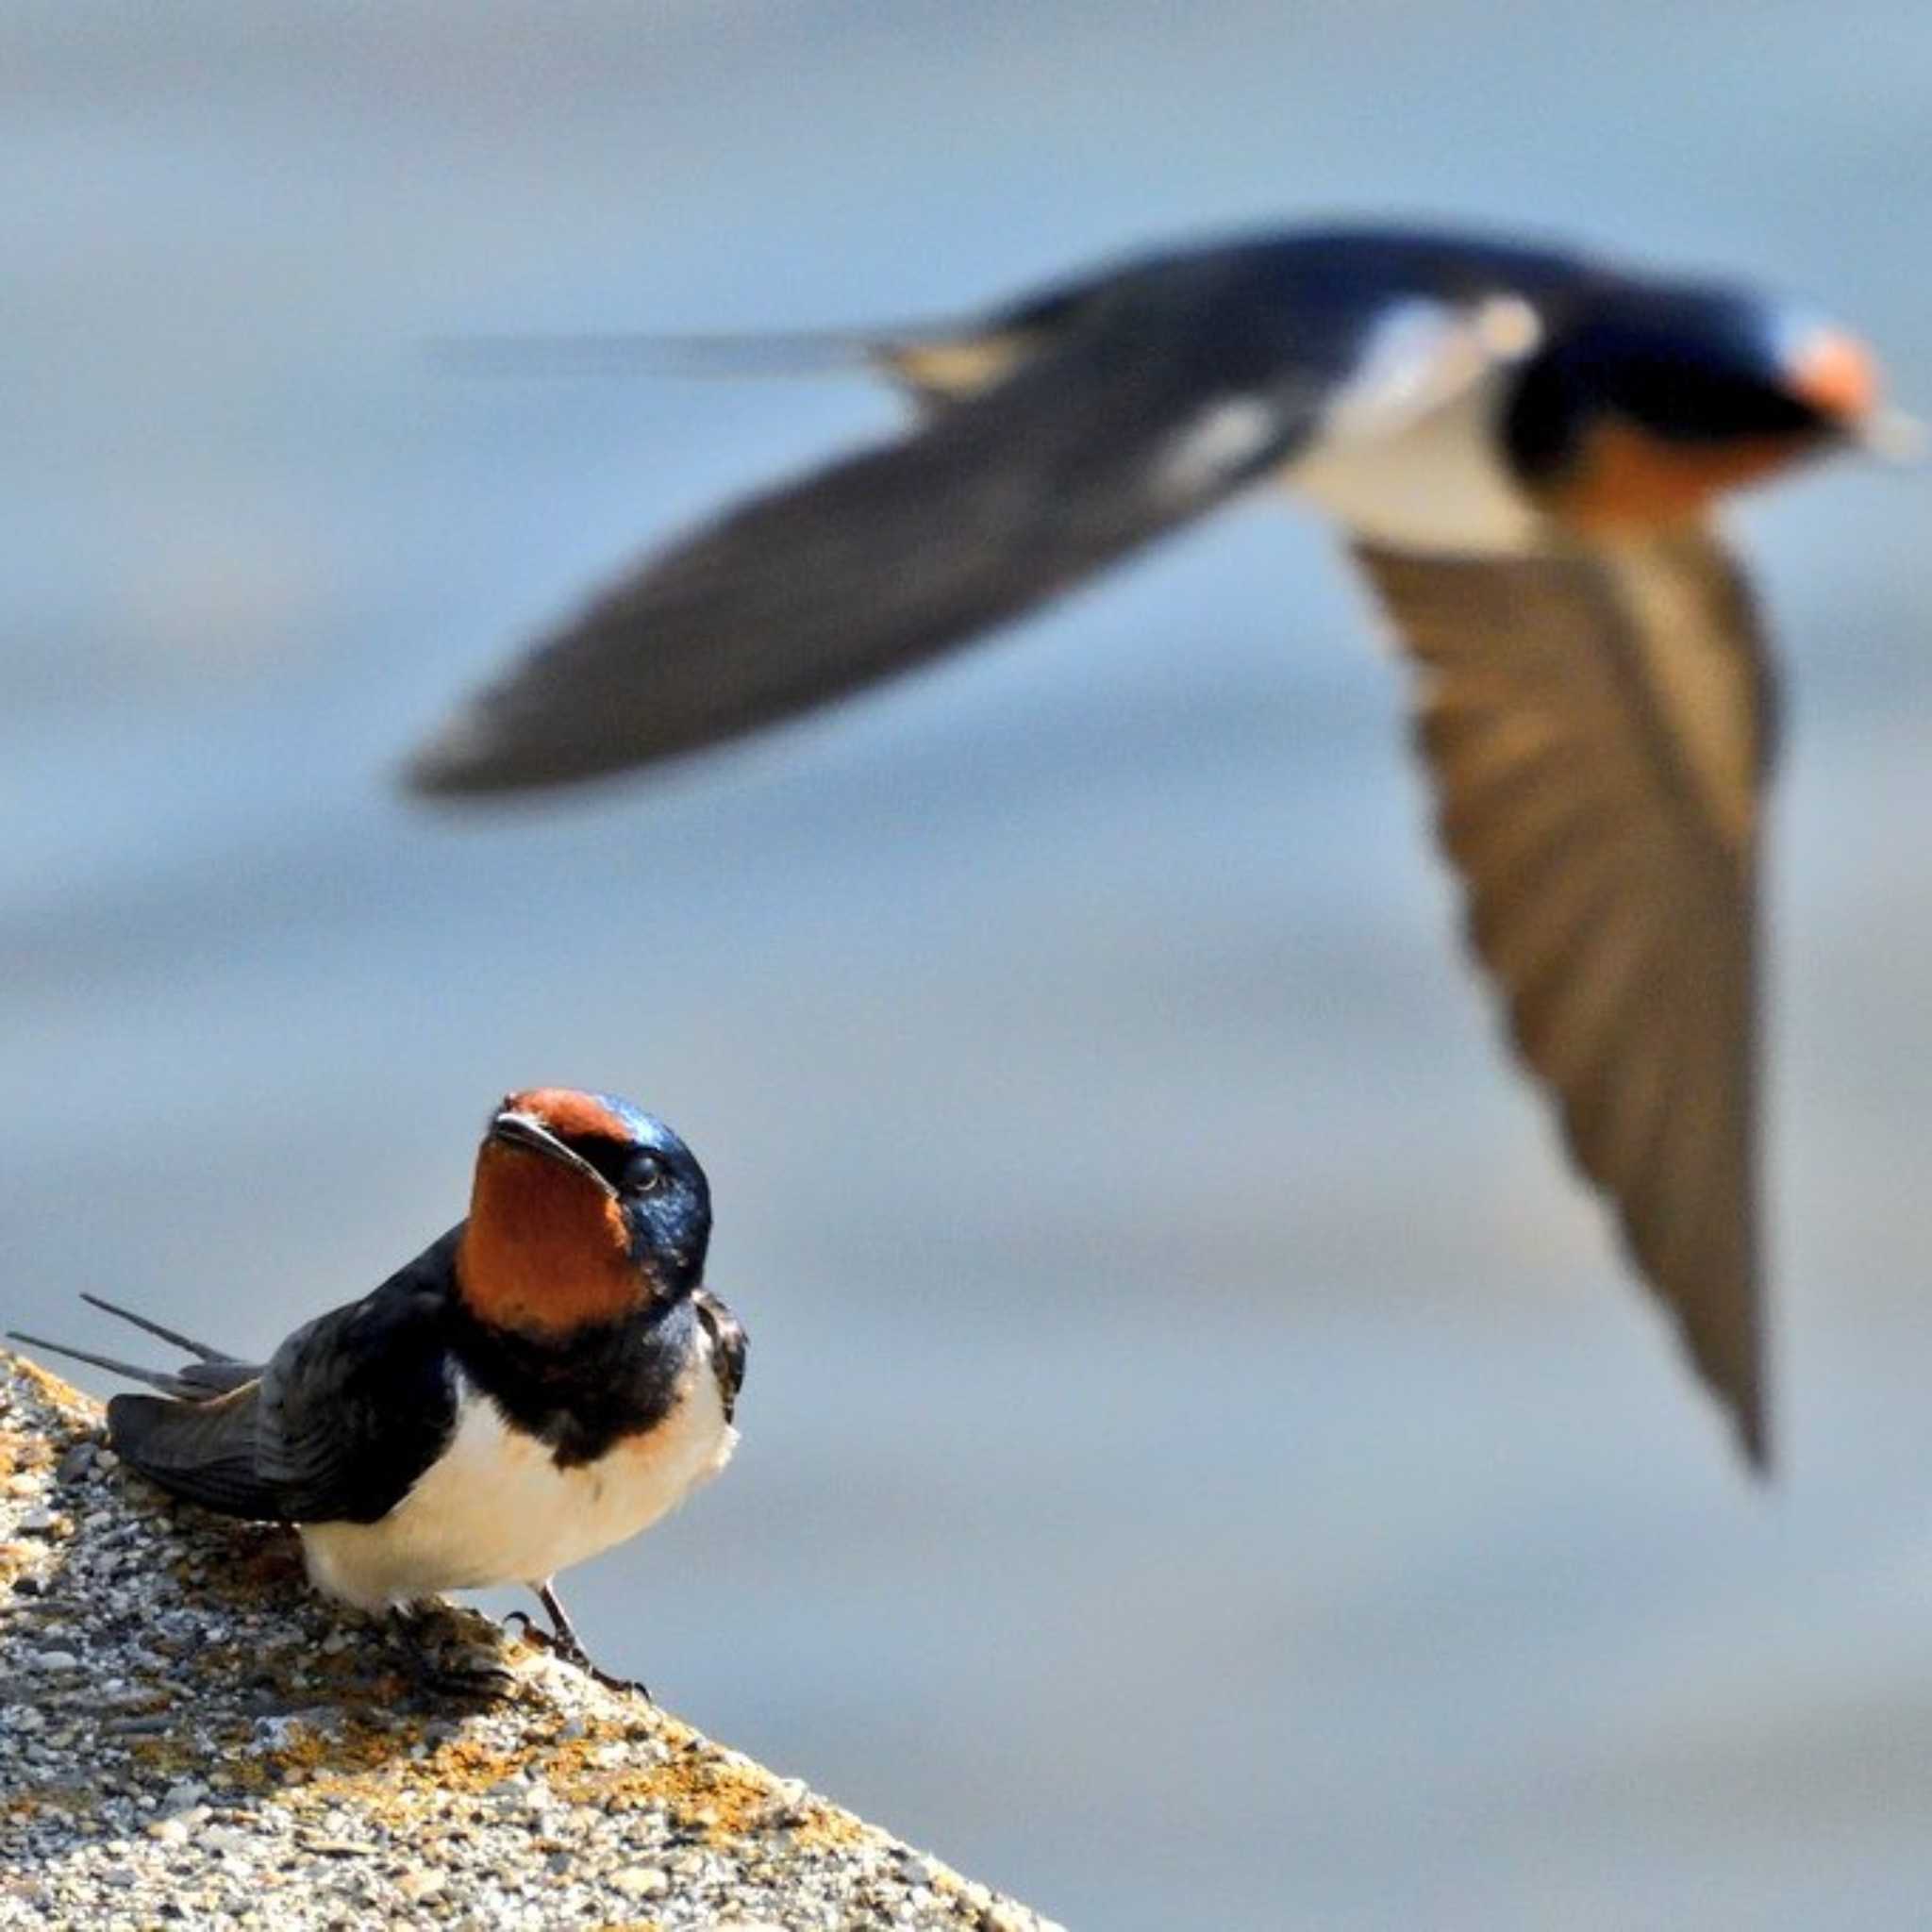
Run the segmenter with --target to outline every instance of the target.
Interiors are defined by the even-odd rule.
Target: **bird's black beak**
[[[491,1118],[488,1139],[548,1158],[589,1179],[603,1191],[615,1197],[616,1191],[605,1176],[532,1115],[513,1109],[505,1109]]]
[[[1932,440],[1924,421],[1904,411],[1888,408],[1880,409],[1853,431],[1854,447],[1890,464],[1913,467],[1924,463],[1932,448]]]

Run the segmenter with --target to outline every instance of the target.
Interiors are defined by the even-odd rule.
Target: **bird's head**
[[[559,1336],[623,1318],[686,1294],[701,1281],[710,1229],[709,1191],[704,1171],[679,1136],[662,1122],[614,1097],[554,1088],[510,1093],[491,1116],[477,1156],[470,1213],[458,1250],[458,1291],[473,1314],[491,1325],[539,1335]]]
[[[1729,287],[1620,280],[1594,287],[1524,364],[1504,421],[1507,442],[1518,471],[1557,521],[1594,532],[1661,527],[1695,516],[1719,495],[1835,447],[1857,446],[1901,456],[1916,437],[1913,425],[1881,407],[1879,371],[1871,351],[1853,334],[1807,313]]]

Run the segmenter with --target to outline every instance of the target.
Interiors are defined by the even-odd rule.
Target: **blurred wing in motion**
[[[1531,558],[1424,557],[1359,544],[1354,551],[1418,668],[1418,739],[1435,785],[1439,835],[1464,881],[1472,942],[1500,989],[1520,1054],[1555,1095],[1574,1159],[1614,1200],[1630,1252],[1678,1322],[1699,1371],[1732,1410],[1748,1458],[1761,1468],[1768,1456],[1761,1356],[1754,1140],[1756,886],[1758,808],[1772,733],[1772,682],[1750,596],[1734,563],[1713,536],[1695,532]]]
[[[648,763],[741,735],[912,667],[1061,592],[1160,533],[1191,521],[1275,465],[1313,422],[1322,386],[1281,376],[1276,347],[1204,341],[1192,347],[1173,318],[1126,311],[1016,368],[973,372],[991,385],[946,404],[902,440],[849,458],[746,503],[641,566],[462,710],[411,765],[410,783],[426,793],[480,793],[570,782]],[[906,365],[901,378],[936,403],[969,387],[961,368]]]

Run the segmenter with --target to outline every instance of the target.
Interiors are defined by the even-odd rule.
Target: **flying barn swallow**
[[[1738,286],[1641,274],[1568,253],[1451,234],[1334,228],[1147,256],[956,325],[802,340],[808,359],[858,361],[894,380],[919,409],[911,431],[754,497],[642,562],[458,713],[410,769],[418,791],[461,796],[561,785],[691,752],[763,727],[968,642],[1253,487],[1278,484],[1332,518],[1412,665],[1417,740],[1434,787],[1438,833],[1463,883],[1473,947],[1498,985],[1517,1050],[1555,1100],[1572,1158],[1612,1202],[1635,1262],[1678,1320],[1698,1370],[1728,1406],[1752,1463],[1767,1459],[1756,1182],[1757,828],[1775,722],[1771,671],[1748,583],[1709,516],[1720,494],[1840,445],[1897,443],[1907,425],[1879,410],[1874,359],[1845,332]]]
[[[712,1219],[708,1182],[695,1157],[673,1129],[618,1098],[550,1088],[508,1095],[491,1120],[476,1160],[469,1216],[373,1291],[294,1330],[264,1364],[246,1363],[92,1295],[83,1297],[198,1357],[176,1373],[154,1372],[33,1337],[17,1338],[152,1385],[160,1394],[118,1394],[108,1405],[109,1441],[124,1459],[166,1491],[223,1514],[295,1524],[314,1587],[370,1613],[406,1607],[446,1591],[518,1581],[533,1588],[550,1617],[558,1652],[591,1669],[552,1583],[556,1574],[642,1531],[725,1465],[738,1441],[733,1420],[747,1342],[731,1310],[701,1286]]]

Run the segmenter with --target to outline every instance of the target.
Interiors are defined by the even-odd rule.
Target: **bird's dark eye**
[[[637,1193],[649,1193],[655,1191],[663,1182],[665,1175],[663,1165],[658,1158],[649,1154],[641,1154],[634,1158],[627,1170],[626,1184],[628,1191]]]

